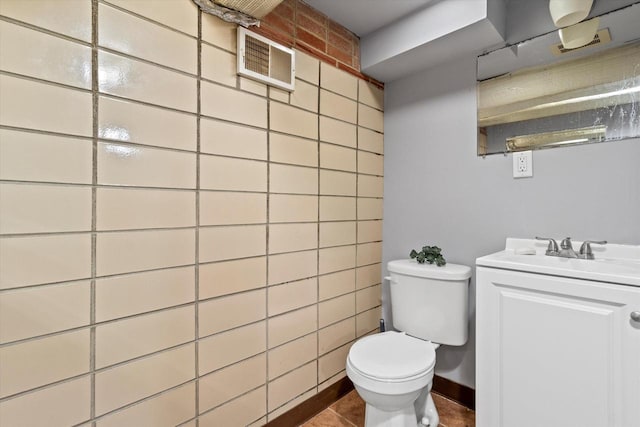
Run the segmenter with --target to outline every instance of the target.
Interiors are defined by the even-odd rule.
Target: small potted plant
[[[418,263],[422,264],[426,262],[430,264],[435,264],[439,267],[443,266],[447,263],[441,252],[441,248],[434,246],[425,246],[418,252],[414,249],[411,250],[410,257],[411,259],[415,259]]]

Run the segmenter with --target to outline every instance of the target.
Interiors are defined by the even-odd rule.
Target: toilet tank
[[[430,264],[419,264],[415,260],[391,260],[387,265],[390,277],[391,308],[394,328],[409,335],[436,343],[456,346],[463,345],[468,340],[469,282],[471,267],[461,265],[450,264],[440,267]]]

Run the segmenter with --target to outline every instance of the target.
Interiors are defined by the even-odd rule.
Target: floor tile
[[[433,398],[440,417],[440,422],[443,427],[475,427],[475,412],[436,393],[432,393]]]
[[[346,419],[330,409],[326,409],[320,413],[313,418],[301,426],[303,427],[354,427],[354,425]]]
[[[337,413],[350,421],[357,426],[363,426],[365,418],[365,403],[355,390],[354,390],[329,407]]]
[[[345,396],[304,424],[302,427],[363,427],[365,419],[365,403],[354,389]],[[432,395],[440,417],[440,423],[438,427],[475,427],[475,412],[434,392]]]

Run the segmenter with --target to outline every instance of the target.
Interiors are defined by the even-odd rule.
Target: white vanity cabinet
[[[582,278],[564,277],[536,272],[499,268],[500,262],[483,262],[494,266],[484,266],[479,258],[476,279],[476,427],[640,427],[640,321],[634,320],[640,312],[640,287],[632,284],[616,284]],[[580,266],[591,261],[579,260],[557,260],[563,269],[570,263]]]

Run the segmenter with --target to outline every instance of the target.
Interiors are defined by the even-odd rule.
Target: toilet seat
[[[434,346],[430,342],[415,338],[402,333],[391,331],[365,337],[360,339],[351,347],[347,361],[353,371],[362,376],[374,381],[391,382],[411,382],[432,373],[436,358]]]

